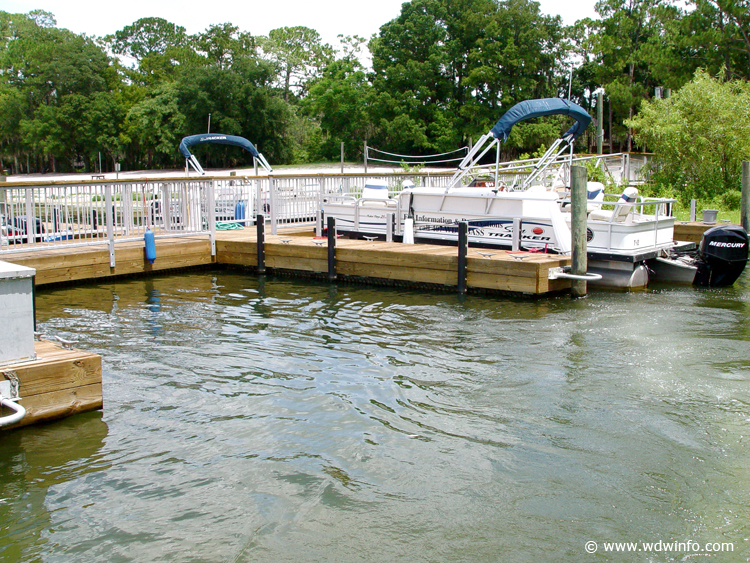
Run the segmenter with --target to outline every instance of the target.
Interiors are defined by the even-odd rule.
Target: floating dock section
[[[101,408],[103,405],[101,356],[83,351],[65,348],[62,343],[42,340],[35,342],[36,360],[0,366],[0,381],[10,381],[18,384],[19,403],[27,412],[19,423],[0,428],[1,431],[52,420]],[[0,417],[13,414],[9,408],[3,408],[0,412]]]
[[[405,244],[380,241],[342,239],[336,239],[334,272],[337,277],[379,283],[457,287],[460,273],[457,247],[426,244]],[[467,288],[526,294],[543,294],[570,289],[570,280],[554,279],[554,270],[570,265],[569,257],[541,253],[513,252],[495,249],[490,250],[469,248],[465,275]],[[326,238],[315,238],[311,231],[264,237],[265,268],[272,270],[323,276],[330,273]],[[217,263],[248,267],[258,267],[257,240],[248,236],[247,231],[230,231],[217,236]]]
[[[69,343],[35,340],[34,283],[35,269],[11,263],[0,261],[0,310],[2,314],[0,326],[0,431],[63,417],[73,414],[101,408],[103,401],[101,359],[98,355],[72,349]]]
[[[54,248],[8,256],[14,263],[36,269],[36,286],[166,271],[210,265],[226,265],[258,268],[258,246],[255,226],[242,229],[216,232],[216,256],[211,256],[211,243],[205,238],[156,239],[156,261],[152,265],[144,258],[143,243],[128,243],[116,247],[116,268],[110,268],[108,250],[102,247]],[[349,279],[378,284],[392,284],[457,288],[460,273],[457,247],[426,244],[408,244],[338,238],[335,243],[334,268],[339,280]],[[551,279],[550,272],[570,264],[570,257],[549,254],[472,248],[468,250],[465,273],[467,290],[487,290],[538,295],[568,290],[571,280]],[[319,277],[326,276],[329,271],[327,239],[315,237],[312,229],[287,230],[283,235],[264,237],[265,268],[271,273],[275,271]]]

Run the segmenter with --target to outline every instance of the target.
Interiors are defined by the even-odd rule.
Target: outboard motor
[[[748,260],[748,234],[742,227],[734,225],[727,225],[714,227],[705,232],[701,241],[696,262],[698,269],[693,283],[697,285],[714,287],[732,285],[743,272]]]

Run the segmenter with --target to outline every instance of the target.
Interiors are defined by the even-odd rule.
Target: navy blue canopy
[[[236,136],[217,134],[201,134],[190,136],[183,138],[179,146],[180,152],[188,159],[192,156],[188,148],[194,145],[204,143],[214,143],[234,145],[243,148],[251,153],[254,157],[258,158],[259,154],[256,148],[249,141],[242,137]]]
[[[547,99],[530,100],[518,103],[506,112],[491,130],[492,136],[505,142],[515,124],[525,120],[537,117],[557,114],[568,115],[577,121],[563,136],[573,135],[573,140],[582,134],[591,122],[592,118],[583,108],[576,104],[560,98],[545,98]]]

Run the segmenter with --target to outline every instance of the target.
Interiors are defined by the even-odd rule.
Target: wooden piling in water
[[[587,226],[587,172],[585,167],[577,166],[571,166],[571,230],[572,252],[571,260],[572,274],[577,275],[584,275],[587,271],[587,246],[586,242]],[[584,296],[587,292],[587,282],[582,280],[571,280],[571,292],[574,297]]]

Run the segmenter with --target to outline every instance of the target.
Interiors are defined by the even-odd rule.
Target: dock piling
[[[257,250],[257,274],[262,275],[266,274],[265,265],[265,218],[263,214],[258,214],[256,217]]]
[[[587,271],[587,193],[587,171],[585,167],[579,166],[571,166],[571,230],[572,254],[571,258],[572,274],[577,275],[585,275]],[[587,294],[587,282],[582,280],[571,280],[571,292],[574,297],[580,297]]]
[[[330,282],[336,281],[336,265],[335,260],[336,238],[336,221],[335,217],[327,217],[327,230],[328,264],[328,278]]]
[[[459,295],[464,295],[467,290],[467,266],[468,244],[468,223],[464,221],[458,223],[459,230],[458,251],[458,278],[457,282]]]

